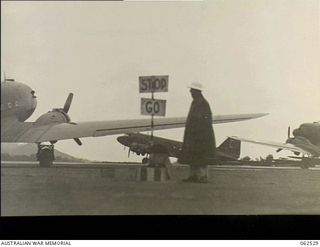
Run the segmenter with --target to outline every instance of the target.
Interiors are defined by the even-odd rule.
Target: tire
[[[40,160],[39,164],[41,168],[42,167],[51,167],[53,163],[52,161],[46,160]]]
[[[52,166],[53,162],[53,155],[51,150],[47,149],[42,149],[44,150],[41,150],[39,155],[38,158],[40,166],[41,167],[48,167]]]

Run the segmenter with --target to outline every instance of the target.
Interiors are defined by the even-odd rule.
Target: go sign
[[[157,92],[168,92],[168,76],[166,75],[164,76],[140,76],[139,79],[139,91],[140,93]]]
[[[165,116],[166,104],[166,100],[164,100],[154,99],[154,100],[146,98],[141,98],[141,114],[144,115],[150,115],[161,116]]]

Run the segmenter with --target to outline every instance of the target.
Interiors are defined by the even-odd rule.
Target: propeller
[[[64,108],[55,108],[51,111],[55,111],[61,113],[65,118],[65,119],[64,123],[75,124],[77,123],[71,122],[70,116],[69,118],[68,112],[70,108],[72,101],[73,97],[73,93],[69,93],[69,94],[63,107]],[[73,139],[80,147],[82,144],[82,143],[80,139],[78,138],[73,138]],[[57,142],[57,140],[52,140],[51,143],[53,144]]]
[[[128,152],[128,159],[130,157],[131,149],[129,147]]]
[[[68,119],[69,120],[68,122],[72,121],[71,120],[67,113],[68,113],[69,110],[73,99],[73,93],[69,93],[68,97],[67,98],[63,108],[61,109],[62,111]],[[80,147],[82,144],[82,143],[80,139],[78,138],[73,138],[73,139]]]
[[[291,130],[290,126],[288,126],[287,135],[287,140],[291,138],[290,136]],[[284,149],[280,148],[275,151],[278,152],[279,152],[283,150]]]
[[[69,94],[63,108],[63,111],[66,113],[68,113],[69,110],[72,102],[73,97],[73,93],[69,93]]]
[[[66,101],[62,110],[65,114],[67,114],[70,108],[73,98],[73,93],[69,93],[68,97],[67,97]],[[82,143],[80,139],[78,138],[74,138],[73,140],[80,146],[82,145]]]
[[[82,144],[82,143],[80,139],[79,138],[75,138],[73,139],[80,147]]]

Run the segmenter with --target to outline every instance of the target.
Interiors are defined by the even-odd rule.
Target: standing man
[[[212,126],[212,115],[210,107],[208,103],[202,95],[202,85],[199,83],[192,83],[190,87],[190,92],[193,99],[189,112],[186,123],[181,154],[177,162],[181,163],[190,164],[190,174],[188,178],[182,181],[189,182],[197,182],[204,183],[208,182],[208,172],[207,167],[208,163],[216,158],[216,151],[215,138]]]

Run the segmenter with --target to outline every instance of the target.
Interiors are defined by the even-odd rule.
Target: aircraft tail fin
[[[237,160],[240,156],[241,146],[241,141],[233,139],[229,137],[217,148],[219,151],[232,156],[236,158]]]

